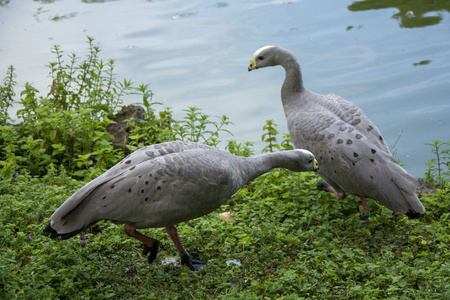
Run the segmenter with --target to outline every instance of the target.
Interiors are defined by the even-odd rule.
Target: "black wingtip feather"
[[[43,231],[44,233],[48,233],[50,234],[50,238],[53,239],[60,237],[61,237],[61,240],[65,240],[70,238],[74,236],[97,223],[97,221],[96,221],[86,226],[72,232],[61,234],[58,233],[52,228],[50,223],[45,227]]]
[[[51,223],[50,223],[44,228],[43,232],[45,233],[49,233],[52,234],[57,232],[51,227]]]
[[[411,219],[416,219],[420,218],[421,214],[421,213],[416,212],[409,210],[411,211],[409,211],[405,214]]]

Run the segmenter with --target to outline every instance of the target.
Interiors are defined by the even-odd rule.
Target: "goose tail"
[[[50,238],[53,239],[57,239],[55,238],[61,237],[61,240],[65,240],[70,238],[87,229],[88,228],[92,227],[98,221],[95,221],[87,226],[83,226],[83,227],[67,233],[61,233],[63,234],[58,233],[55,229],[52,228],[52,222],[51,222],[44,228],[43,232],[46,234],[50,234]]]

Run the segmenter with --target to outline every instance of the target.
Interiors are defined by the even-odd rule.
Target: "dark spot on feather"
[[[131,187],[128,191],[130,194],[132,191]]]
[[[338,129],[341,131],[345,131],[347,127],[346,126],[342,126]]]
[[[152,174],[150,172],[149,177],[152,177]]]
[[[381,136],[379,136],[380,141],[383,141],[383,137]]]
[[[376,152],[376,150],[375,149],[371,149],[372,154],[375,154]]]
[[[360,134],[356,134],[356,139],[361,139],[362,137],[362,135]]]
[[[134,166],[129,169],[130,171],[135,169],[135,166]]]
[[[131,160],[128,160],[124,163],[126,164],[130,164],[131,162]]]
[[[320,156],[320,160],[324,159],[322,158],[324,157]]]
[[[352,165],[355,166],[355,163],[353,161]]]
[[[114,185],[112,185],[111,188],[112,189],[116,186]]]
[[[334,173],[337,174],[337,171],[335,169]]]
[[[355,130],[354,129],[353,127],[349,127],[348,133],[349,131],[349,133]]]
[[[373,128],[373,127],[369,125],[367,129],[368,133],[369,132],[374,129]]]
[[[140,191],[142,192],[140,193],[144,193],[144,189]]]
[[[360,119],[356,119],[352,121],[351,125],[355,126],[356,125],[360,123],[362,121]]]
[[[374,159],[370,159],[370,160],[373,164],[374,160]]]
[[[102,199],[104,200],[104,198],[105,200],[107,196],[104,196]]]
[[[355,151],[353,154],[354,157],[358,157],[359,156]]]
[[[148,197],[147,197],[143,200],[148,201]]]
[[[328,135],[328,139],[330,139],[334,138],[335,134],[331,133]]]
[[[148,185],[149,183],[150,182],[146,181],[145,184]]]
[[[342,139],[338,139],[337,142],[337,144],[342,144],[343,142],[343,140]]]
[[[161,190],[161,186],[158,186],[157,189],[160,190]]]
[[[138,178],[141,178],[142,176],[143,175],[139,175]]]
[[[370,176],[371,179],[374,179],[373,176]]]
[[[346,143],[348,145],[352,144],[354,142],[352,140],[348,139]]]
[[[102,206],[105,207],[107,207],[107,205]]]
[[[333,156],[332,158],[331,156],[331,160],[334,160]]]

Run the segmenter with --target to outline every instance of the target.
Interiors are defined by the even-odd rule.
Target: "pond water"
[[[184,116],[182,109],[195,105],[211,116],[227,115],[235,125],[229,128],[235,137],[223,135],[222,140],[253,141],[258,154],[263,147],[261,140],[262,128],[266,120],[274,119],[281,133],[288,133],[280,98],[280,89],[285,75],[281,67],[264,69],[248,73],[247,66],[254,51],[264,45],[278,45],[286,47],[295,53],[301,65],[306,88],[318,93],[339,95],[361,107],[380,129],[390,147],[395,146],[396,157],[406,164],[407,171],[416,176],[423,176],[426,167],[424,163],[433,157],[425,143],[437,139],[450,141],[450,1],[409,0],[397,1],[388,0],[344,1],[327,0],[313,1],[243,1],[225,0],[221,1],[141,0],[117,1],[16,1],[0,0],[0,72],[5,75],[8,65],[15,65],[17,76],[17,94],[22,90],[25,82],[30,82],[45,96],[51,84],[46,66],[54,57],[50,50],[57,43],[67,54],[76,53],[82,57],[87,51],[87,36],[93,37],[102,50],[102,59],[115,59],[117,78],[127,78],[136,83],[149,83],[155,95],[152,99],[172,108],[177,118]],[[126,99],[135,103],[139,99]]]

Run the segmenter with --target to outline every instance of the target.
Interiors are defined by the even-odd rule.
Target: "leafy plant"
[[[133,151],[147,145],[155,144],[174,140],[175,136],[173,129],[177,122],[173,119],[171,110],[168,106],[158,113],[154,107],[157,105],[162,105],[162,103],[152,101],[153,93],[149,90],[148,85],[140,85],[137,89],[143,96],[143,105],[145,109],[145,115],[143,120],[133,119],[128,120],[128,126],[130,133],[129,137],[130,141],[128,148]]]
[[[263,131],[265,131],[260,139],[264,142],[268,144],[262,151],[263,153],[270,152],[274,152],[275,150],[276,149],[281,150],[281,148],[277,141],[276,135],[279,133],[276,129],[278,125],[272,120],[266,120],[266,124],[263,127]]]
[[[424,143],[432,148],[429,151],[435,155],[435,157],[425,163],[428,168],[427,172],[425,174],[427,181],[434,184],[438,186],[443,186],[444,182],[449,180],[450,176],[450,142],[445,142],[437,140],[433,140],[432,143]]]
[[[12,105],[14,101],[13,97],[15,96],[14,87],[16,83],[14,79],[16,77],[15,70],[13,66],[9,66],[6,76],[3,81],[2,85],[0,85],[0,126],[4,126],[9,118],[8,110]]]
[[[231,135],[233,134],[224,127],[233,123],[224,115],[217,117],[220,121],[212,121],[209,116],[196,107],[190,107],[182,110],[187,113],[183,120],[178,121],[177,125],[174,129],[176,139],[194,142],[201,142],[208,145],[217,146],[220,141],[218,138],[221,132],[225,132]]]
[[[252,151],[253,143],[246,141],[248,142],[242,143],[238,143],[234,140],[230,140],[227,145],[226,148],[230,153],[240,156],[248,157],[254,154],[254,153],[253,149]]]

